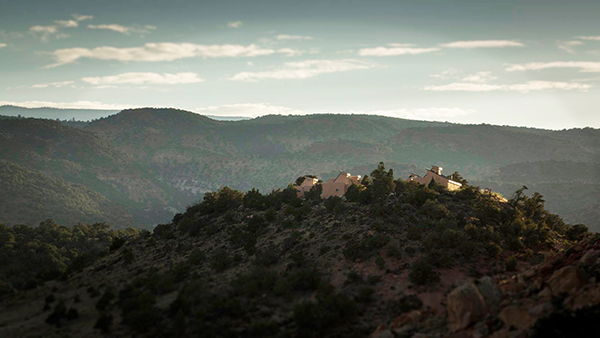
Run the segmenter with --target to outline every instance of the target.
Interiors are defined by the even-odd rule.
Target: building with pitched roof
[[[462,184],[458,182],[451,180],[449,177],[442,175],[442,167],[432,165],[432,169],[427,169],[425,176],[421,177],[416,174],[411,174],[405,182],[415,182],[426,185],[430,184],[432,180],[437,184],[442,186],[446,188],[450,191],[454,191],[458,190],[462,188]]]

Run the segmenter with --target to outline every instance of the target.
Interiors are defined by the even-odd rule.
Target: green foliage
[[[369,186],[368,189],[371,193],[374,199],[382,203],[386,200],[389,194],[395,191],[396,184],[394,180],[393,174],[393,170],[386,171],[384,163],[380,162],[377,168],[371,173],[372,181],[372,185]]]
[[[332,293],[320,298],[315,302],[310,301],[301,303],[294,308],[294,320],[298,328],[297,336],[306,337],[320,337],[325,335],[328,331],[353,319],[357,313],[357,307],[355,302],[346,295]]]
[[[517,266],[517,259],[515,256],[511,256],[507,258],[505,263],[505,267],[507,271],[515,271]]]
[[[174,227],[172,224],[158,224],[154,229],[154,236],[159,239],[173,239],[175,238]]]
[[[218,249],[211,255],[210,260],[210,264],[211,268],[218,272],[222,272],[228,269],[232,266],[233,262],[227,251],[223,249]]]
[[[343,209],[343,201],[341,197],[335,196],[331,196],[324,201],[324,205],[328,212],[333,213],[338,213],[342,211]]]
[[[32,227],[25,225],[17,225],[10,227],[0,224],[0,239],[4,238],[5,243],[0,246],[0,279],[18,290],[34,287],[41,282],[79,271],[93,263],[100,254],[106,252],[117,238],[134,238],[139,233],[135,230],[110,230],[109,226],[104,223],[86,224],[88,225],[79,224],[72,227],[61,226],[52,220],[46,220],[37,227]]]
[[[408,276],[411,282],[417,285],[431,285],[436,284],[440,281],[440,277],[438,273],[434,270],[433,266],[424,259],[420,259],[412,264],[411,269]]]

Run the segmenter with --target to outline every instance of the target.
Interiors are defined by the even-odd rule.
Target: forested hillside
[[[508,196],[524,184],[532,184],[531,189],[542,191],[551,210],[565,216],[569,220],[588,223],[594,228],[600,230],[599,218],[592,213],[582,214],[577,211],[595,204],[591,197],[598,189],[598,180],[581,180],[578,167],[587,167],[585,177],[600,177],[596,166],[600,161],[600,131],[592,128],[557,131],[486,125],[464,125],[399,119],[377,116],[353,115],[266,116],[246,121],[215,121],[193,113],[170,109],[138,109],[124,111],[116,115],[93,122],[85,129],[95,133],[149,167],[163,181],[179,189],[199,193],[214,190],[226,185],[245,190],[256,187],[267,191],[275,187],[284,186],[300,175],[315,174],[325,179],[336,176],[338,171],[349,171],[356,174],[368,173],[363,168],[371,167],[383,159],[403,178],[412,173],[423,174],[425,168],[433,164],[441,165],[448,174],[458,171],[465,177],[486,187],[497,189]],[[537,178],[529,181],[532,163],[540,163],[535,170],[543,172],[544,183]]]
[[[139,226],[150,226],[162,219],[168,219],[176,208],[185,207],[179,204],[179,191],[157,180],[144,165],[89,132],[63,125],[58,121],[20,118],[0,120],[0,159],[2,163],[1,181],[4,202],[2,207],[4,211],[0,216],[0,222],[13,224],[20,223],[35,225],[47,218],[54,218],[71,225],[86,221],[109,221],[116,227]]]

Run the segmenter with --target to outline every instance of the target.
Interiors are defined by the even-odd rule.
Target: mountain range
[[[457,171],[472,184],[497,191],[508,197],[524,185],[543,195],[548,209],[564,217],[567,222],[584,223],[594,230],[599,230],[600,162],[600,130],[591,128],[562,130],[558,131],[519,127],[485,125],[465,125],[366,115],[323,115],[290,116],[270,115],[248,120],[221,121],[183,110],[145,108],[125,110],[71,127],[64,122],[30,118],[5,118],[0,120],[0,149],[2,189],[14,185],[16,175],[26,182],[35,178],[35,186],[45,187],[44,193],[9,190],[19,198],[21,208],[5,207],[0,222],[13,224],[21,222],[33,223],[48,218],[59,218],[64,223],[105,220],[117,226],[149,226],[168,221],[172,214],[199,199],[203,193],[226,186],[245,191],[255,187],[264,192],[285,187],[301,175],[315,174],[324,179],[331,178],[342,170],[364,175],[381,161],[394,170],[395,178],[406,178],[410,173],[423,174],[431,164],[443,166],[445,175]],[[78,200],[85,201],[87,208],[68,217],[62,212]],[[39,202],[27,203],[46,195],[48,202],[61,207],[45,213]],[[0,114],[8,110],[0,107]]]

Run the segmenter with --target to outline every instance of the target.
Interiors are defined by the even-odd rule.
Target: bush
[[[331,293],[315,302],[310,301],[301,303],[295,307],[293,317],[298,329],[297,335],[300,337],[318,337],[325,336],[328,331],[342,324],[352,321],[357,312],[357,307],[355,302],[351,299],[344,295]]]
[[[425,259],[421,258],[413,264],[409,273],[409,280],[413,283],[417,285],[430,285],[438,283],[440,281],[440,277],[438,273],[434,269],[432,265],[428,263]]]
[[[211,256],[210,261],[211,268],[215,270],[217,272],[222,272],[228,269],[232,266],[232,262],[231,258],[228,254],[224,249],[219,249]]]
[[[110,326],[112,325],[113,319],[112,315],[107,315],[109,314],[102,313],[98,318],[95,323],[94,328],[96,329],[100,329],[103,333],[107,333],[110,332]]]
[[[507,271],[515,271],[517,266],[517,259],[515,256],[511,256],[506,259],[505,266]]]
[[[174,229],[172,224],[160,224],[155,227],[153,232],[155,237],[156,237],[160,239],[174,239],[175,237]]]

